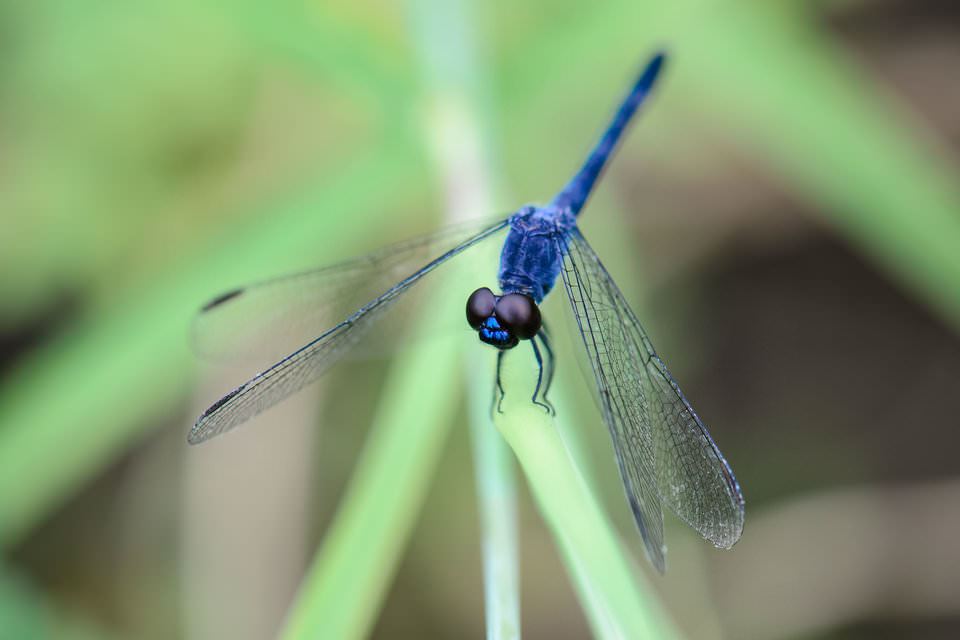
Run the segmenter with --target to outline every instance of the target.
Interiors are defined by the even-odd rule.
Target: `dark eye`
[[[528,339],[533,338],[541,328],[541,316],[537,304],[528,296],[516,293],[502,296],[496,303],[496,314],[501,323],[519,339]]]
[[[496,298],[492,291],[488,288],[480,288],[473,292],[468,299],[466,306],[466,315],[468,322],[473,329],[478,330],[489,316],[493,314],[496,303]]]

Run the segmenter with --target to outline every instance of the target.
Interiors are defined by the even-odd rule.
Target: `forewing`
[[[505,228],[507,224],[505,220],[490,225],[466,239],[462,239],[428,263],[400,280],[396,285],[386,289],[346,318],[276,364],[225,396],[202,414],[188,436],[188,441],[194,444],[204,441],[234,427],[282,400],[319,377],[349,349],[362,339],[368,329],[402,297],[450,258],[475,245]],[[246,293],[225,300],[224,305],[240,298]]]
[[[208,302],[195,317],[191,330],[192,347],[197,354],[215,361],[229,363],[260,363],[279,360],[315,339],[440,254],[499,223],[487,220],[466,223],[385,247],[374,252],[321,268],[270,279],[229,291]],[[401,303],[394,305],[399,317],[389,328],[369,330],[362,351],[364,355],[385,350],[402,332],[397,329],[407,312],[396,307],[416,306],[411,295]],[[442,321],[457,327],[462,323],[462,313],[454,313],[443,316]],[[456,316],[453,322],[445,316]]]
[[[576,255],[593,289],[604,291],[606,301],[617,309],[616,316],[623,322],[623,332],[633,360],[638,361],[642,369],[642,390],[636,396],[645,400],[649,429],[652,433],[654,464],[660,498],[670,509],[703,537],[719,547],[731,548],[741,536],[744,518],[744,500],[738,484],[728,464],[653,347],[648,337],[620,291],[578,230],[573,236],[571,254]]]
[[[628,500],[651,562],[662,574],[665,570],[663,520],[661,502],[656,483],[654,443],[649,426],[650,421],[643,383],[644,369],[635,349],[630,349],[631,337],[629,323],[611,290],[612,283],[606,278],[597,258],[575,228],[573,234],[561,249],[564,254],[562,277],[594,374],[602,413],[610,434],[618,466]]]

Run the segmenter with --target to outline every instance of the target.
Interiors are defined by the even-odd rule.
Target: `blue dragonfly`
[[[547,206],[525,206],[509,217],[477,226],[456,227],[396,245],[336,265],[232,290],[204,305],[194,325],[200,348],[224,335],[262,332],[299,341],[286,357],[221,398],[200,416],[187,438],[194,445],[239,425],[314,381],[349,351],[372,340],[374,325],[429,276],[454,257],[505,233],[498,272],[500,295],[483,286],[468,296],[466,319],[481,341],[498,348],[496,391],[503,392],[499,379],[503,354],[525,340],[530,344],[541,369],[532,401],[550,409],[546,396],[554,370],[554,357],[539,306],[559,278],[563,283],[595,379],[598,402],[610,435],[626,495],[652,564],[662,573],[665,569],[663,504],[715,546],[728,549],[741,538],[745,503],[732,470],[661,360],[624,297],[576,225],[578,214],[631,118],[648,95],[663,64],[662,54],[651,59],[580,171]],[[359,300],[338,318],[335,304],[345,300]],[[319,321],[330,329],[317,331]]]

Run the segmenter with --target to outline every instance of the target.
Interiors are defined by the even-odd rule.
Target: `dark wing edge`
[[[434,259],[362,307],[345,320],[223,397],[204,412],[188,434],[189,444],[198,444],[235,427],[284,399],[318,378],[361,338],[365,330],[378,319],[404,294],[423,278],[449,259],[507,226],[508,220],[501,220],[485,228]]]
[[[604,420],[608,428],[625,492],[651,562],[661,574],[665,572],[665,547],[661,501],[655,482],[655,468],[654,445],[648,425],[647,404],[643,402],[642,369],[639,360],[632,354],[610,347],[618,342],[628,343],[630,338],[622,310],[613,304],[603,282],[596,282],[588,277],[592,272],[575,237],[570,247],[558,247],[564,257],[561,275],[593,370]],[[641,402],[634,402],[633,397],[640,393]]]
[[[744,522],[744,499],[739,485],[728,463],[653,347],[648,337],[618,287],[578,230],[574,230],[571,252],[588,262],[587,271],[607,293],[618,310],[617,317],[622,319],[636,358],[643,364],[643,392],[649,406],[648,412],[654,445],[654,457],[660,497],[673,512],[704,538],[720,548],[730,548],[741,538]]]

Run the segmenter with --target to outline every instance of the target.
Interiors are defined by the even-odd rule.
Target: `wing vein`
[[[230,429],[256,415],[302,388],[320,376],[350,347],[357,343],[368,328],[399,298],[421,280],[449,259],[506,227],[507,221],[501,220],[483,229],[432,260],[361,307],[344,320],[225,396],[202,414],[188,436],[188,441],[194,445]]]

